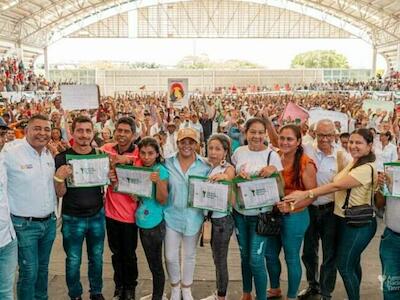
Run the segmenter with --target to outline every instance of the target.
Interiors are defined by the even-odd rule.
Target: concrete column
[[[373,46],[372,61],[371,76],[374,77],[376,76],[376,72],[377,56],[377,50],[376,46]]]
[[[49,71],[48,53],[48,49],[46,46],[43,50],[44,58],[44,64],[45,74],[45,78],[48,80],[50,80]]]

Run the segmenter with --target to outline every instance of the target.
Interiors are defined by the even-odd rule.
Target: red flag
[[[286,106],[279,120],[281,122],[285,120],[294,121],[297,119],[300,119],[302,123],[306,121],[309,117],[309,115],[308,111],[301,107],[291,102],[289,102]]]

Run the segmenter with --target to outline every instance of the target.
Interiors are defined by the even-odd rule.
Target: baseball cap
[[[179,130],[177,136],[177,141],[180,141],[186,138],[190,138],[194,140],[197,143],[199,143],[199,140],[198,135],[195,129],[191,128],[183,128]]]

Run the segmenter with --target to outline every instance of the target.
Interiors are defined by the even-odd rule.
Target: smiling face
[[[329,152],[332,147],[333,143],[335,140],[335,129],[334,124],[332,124],[327,122],[317,123],[316,132],[317,142],[318,148],[322,151],[327,152],[325,151]]]
[[[355,133],[350,136],[348,147],[350,153],[353,158],[354,159],[358,159],[369,154],[372,148],[372,144],[368,144],[366,140],[360,135],[356,133]]]
[[[92,123],[88,122],[77,122],[74,129],[73,134],[74,143],[82,147],[90,146],[91,141],[93,140],[94,134],[93,127]]]
[[[266,133],[266,129],[264,125],[263,124],[259,122],[254,122],[256,123],[251,124],[247,131],[246,132],[246,139],[247,139],[250,150],[260,150],[264,146],[264,142]]]
[[[216,139],[214,139],[208,142],[207,148],[208,158],[210,163],[215,166],[217,165],[226,158],[227,152],[220,141]]]
[[[195,153],[196,148],[197,144],[196,141],[190,138],[185,138],[180,141],[177,142],[178,150],[179,153],[182,157],[187,158],[193,156]]]
[[[28,142],[35,150],[40,151],[47,145],[50,140],[51,136],[51,126],[50,121],[42,120],[40,119],[36,119],[29,122],[27,127],[26,130],[26,138]]]
[[[301,140],[297,139],[297,138],[293,130],[289,128],[282,129],[279,135],[279,148],[284,154],[288,154],[296,152],[297,149],[301,142]]]
[[[115,140],[121,148],[129,145],[132,141],[134,137],[134,131],[133,133],[131,126],[128,124],[122,123],[121,122],[115,130],[114,136]]]

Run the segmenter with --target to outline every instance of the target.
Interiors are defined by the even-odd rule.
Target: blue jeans
[[[264,257],[266,244],[267,241],[265,237],[256,234],[256,228],[257,216],[245,216],[235,211],[233,213],[236,229],[236,234],[240,250],[242,275],[243,293],[251,293],[252,289],[252,280],[254,277],[254,283],[256,291],[256,300],[266,300],[266,296],[267,278],[265,261]]]
[[[13,292],[16,269],[17,265],[18,249],[17,239],[14,239],[6,245],[0,248],[0,299],[5,300],[14,300],[14,290]]]
[[[48,266],[52,247],[56,234],[56,217],[54,216],[45,221],[30,221],[23,218],[12,216],[13,224],[17,235],[18,243],[18,255],[19,275],[17,283],[17,295],[19,300],[48,300]]]
[[[102,288],[103,284],[102,279],[103,255],[105,232],[105,222],[104,209],[92,217],[76,217],[67,215],[63,215],[63,223],[62,227],[63,241],[63,245],[66,255],[66,279],[69,292],[67,293],[71,298],[80,297],[83,291],[80,279],[80,270],[82,254],[82,247],[85,237],[89,264],[88,269],[88,273],[90,288],[90,294],[94,295],[102,293]]]
[[[300,258],[300,250],[304,237],[306,231],[309,225],[309,214],[307,208],[300,212],[284,215],[281,230],[281,236],[267,237],[266,258],[267,268],[271,283],[271,288],[279,288],[280,284],[281,264],[279,258],[279,256],[282,246],[285,254],[285,260],[287,265],[288,275],[288,287],[287,298],[296,298],[298,290],[301,280],[302,272]]]
[[[376,233],[377,225],[375,218],[372,223],[361,227],[354,227],[347,225],[344,218],[337,216],[337,256],[336,258],[338,270],[343,280],[347,295],[349,300],[360,300],[360,286],[362,275],[361,262],[360,264],[361,255]]]
[[[385,300],[395,300],[400,299],[400,261],[398,258],[400,251],[400,234],[393,231],[388,228],[386,228],[382,236],[380,246],[380,256],[382,267],[382,281],[383,295]]]

